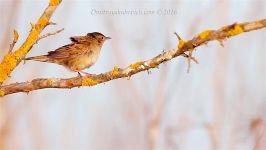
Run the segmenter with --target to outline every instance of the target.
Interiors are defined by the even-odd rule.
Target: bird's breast
[[[86,54],[75,58],[69,62],[69,66],[71,70],[77,70],[77,71],[85,69],[90,67],[95,64],[95,63],[98,59],[100,51],[90,51],[90,52]]]

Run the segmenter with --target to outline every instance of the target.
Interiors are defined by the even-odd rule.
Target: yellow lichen
[[[25,55],[26,55],[30,48],[30,45],[28,45],[32,43],[30,42],[34,42],[34,38],[36,37],[29,36],[28,40],[30,41],[25,41],[27,42],[23,44],[19,49],[14,52],[14,54],[13,54],[16,59],[23,59]]]
[[[139,61],[141,62],[137,62],[135,63],[130,65],[129,68],[133,69],[137,69],[139,66],[143,65],[143,61]]]
[[[13,54],[9,53],[5,56],[1,64],[0,65],[0,84],[3,83],[10,74],[12,71],[16,66],[18,62],[19,61],[24,58],[28,51],[31,47],[32,44],[31,43],[35,41],[38,38],[34,37],[37,35],[33,35],[33,37],[31,36],[30,35],[26,42],[16,51]]]
[[[185,41],[181,39],[180,41],[179,39],[178,49],[184,48],[182,47],[185,45]]]
[[[201,39],[205,39],[206,37],[210,35],[211,32],[212,34],[213,30],[206,30],[202,32],[199,34],[199,35]]]
[[[94,80],[88,77],[83,77],[82,80],[82,85],[85,86],[92,86],[97,84],[97,81]]]
[[[1,90],[0,91],[0,97],[4,96],[5,94],[5,92]]]
[[[35,28],[33,28],[30,34],[27,39],[26,44],[25,42],[26,46],[25,44],[25,49],[28,49],[35,43],[38,38],[40,31],[36,31],[38,30]]]
[[[67,79],[66,84],[69,88],[70,87],[73,86],[73,82],[68,80]]]
[[[54,81],[54,79],[50,78],[47,80],[48,85],[52,85],[52,84]]]
[[[0,77],[0,83],[4,83],[3,82],[7,77],[7,75],[4,71],[3,73],[1,72]],[[1,66],[0,65],[0,70],[1,70]]]
[[[13,69],[16,66],[17,62],[16,58],[11,54],[7,54],[4,58],[2,62],[2,64],[0,64],[0,83],[1,83],[8,77],[10,73]]]
[[[36,29],[39,30],[47,25],[48,25],[49,21],[47,17],[41,17],[38,21],[36,25]]]
[[[119,74],[119,68],[115,66],[111,73],[112,76],[115,76]]]
[[[228,31],[228,33],[231,37],[232,36],[242,33],[243,31],[242,27],[238,24],[237,24],[233,26],[235,27],[234,28]]]
[[[26,50],[27,49],[20,49],[16,51],[15,50],[14,56],[16,59],[20,59],[21,58],[27,53]]]
[[[30,49],[32,46],[36,41],[38,39],[39,33],[35,28],[33,28],[29,36],[24,44],[16,51],[14,53],[15,58],[20,59],[24,58],[24,57]]]
[[[50,0],[50,1],[49,5],[51,6],[55,6],[57,5],[62,1],[60,0]]]

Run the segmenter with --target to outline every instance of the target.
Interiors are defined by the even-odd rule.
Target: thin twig
[[[195,57],[191,57],[191,61],[192,60],[197,64],[199,64],[199,62]],[[184,53],[181,55],[187,58],[190,57],[185,53]]]
[[[56,25],[56,23],[54,22],[50,22],[47,24],[52,25]]]
[[[51,36],[61,32],[65,29],[63,27],[62,29],[49,33],[43,35],[39,37],[36,41],[37,42],[40,40],[49,36]]]

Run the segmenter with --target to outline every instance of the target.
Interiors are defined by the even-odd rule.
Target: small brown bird
[[[48,52],[48,54],[44,55],[26,58],[26,60],[32,60],[44,62],[55,63],[64,66],[68,69],[75,72],[78,72],[78,74],[83,73],[88,75],[90,74],[83,71],[82,70],[90,67],[95,64],[98,58],[103,44],[106,40],[111,39],[110,37],[107,37],[102,34],[98,32],[91,32],[93,33],[89,33],[85,36],[78,36],[70,37],[71,42],[73,43],[60,47],[53,51]]]

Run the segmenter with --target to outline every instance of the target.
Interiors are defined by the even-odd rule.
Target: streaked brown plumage
[[[44,62],[55,63],[64,66],[72,71],[84,73],[82,70],[91,67],[96,62],[99,56],[101,48],[103,44],[106,40],[111,39],[110,37],[107,37],[102,34],[98,32],[92,32],[94,33],[89,33],[85,36],[75,36],[70,38],[72,42],[72,43],[61,47],[53,51],[48,52],[48,54],[44,55],[26,58],[26,60],[32,60]]]

